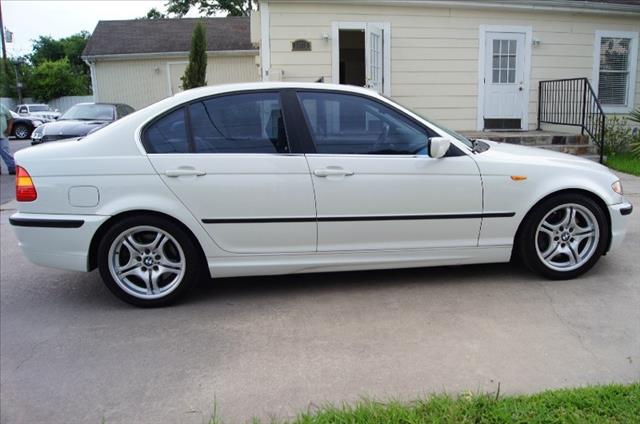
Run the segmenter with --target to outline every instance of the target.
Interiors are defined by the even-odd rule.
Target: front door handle
[[[164,174],[168,177],[192,176],[201,176],[206,175],[205,171],[198,170],[194,168],[179,168],[177,169],[166,170]]]
[[[318,177],[343,176],[350,176],[354,175],[354,171],[346,170],[341,168],[327,167],[329,168],[318,169],[313,171],[314,175]]]

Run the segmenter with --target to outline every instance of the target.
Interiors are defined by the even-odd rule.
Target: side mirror
[[[448,138],[442,137],[430,137],[429,140],[429,154],[432,158],[437,159],[442,158],[446,154],[449,149],[451,142]]]

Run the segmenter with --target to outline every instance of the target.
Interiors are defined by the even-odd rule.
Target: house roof
[[[255,50],[250,41],[250,28],[249,17],[228,17],[224,18],[192,18],[170,19],[147,19],[99,21],[81,56],[87,57],[119,55],[152,54],[186,52],[190,50],[192,33],[197,22],[202,22],[206,28],[207,51]]]

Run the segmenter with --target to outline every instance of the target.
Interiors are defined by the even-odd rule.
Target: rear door
[[[318,152],[307,155],[314,185],[318,218],[318,251],[343,251],[388,250],[420,248],[446,248],[476,246],[480,228],[482,208],[482,188],[478,169],[472,158],[463,154],[434,160],[426,154],[427,138],[435,134],[385,103],[368,97],[344,92],[301,91],[297,94]]]
[[[220,247],[229,252],[246,253],[312,252],[316,250],[316,214],[312,184],[304,155],[292,153],[279,91],[253,91],[223,95],[192,102],[169,113],[147,127],[143,135],[143,140],[152,163],[165,183],[190,210]]]

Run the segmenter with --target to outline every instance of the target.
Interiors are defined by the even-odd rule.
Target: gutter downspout
[[[266,0],[261,0],[259,4],[260,16],[260,28],[261,32],[260,41],[260,56],[262,81],[269,81],[270,59],[270,27],[269,6]]]
[[[90,67],[90,72],[92,91],[94,102],[98,102],[98,98],[97,81],[96,76],[95,61],[92,61],[87,58],[83,57],[83,61]]]

